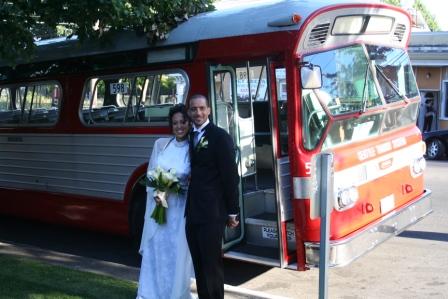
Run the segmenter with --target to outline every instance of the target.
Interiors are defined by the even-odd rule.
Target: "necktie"
[[[200,132],[201,131],[194,131],[193,134],[193,141],[194,147],[196,147],[199,141],[199,137],[198,139]]]

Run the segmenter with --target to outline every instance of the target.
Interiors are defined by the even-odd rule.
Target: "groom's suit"
[[[218,299],[224,297],[223,280],[222,253],[221,248],[225,225],[229,215],[239,213],[238,187],[239,179],[235,158],[235,151],[233,141],[228,133],[210,122],[204,129],[205,131],[202,137],[202,142],[194,146],[192,136],[190,140],[191,160],[191,178],[188,193],[186,209],[186,232],[195,270],[199,299],[209,298]]]

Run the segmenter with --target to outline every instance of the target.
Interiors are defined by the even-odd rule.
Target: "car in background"
[[[438,130],[440,131],[424,132],[423,134],[423,138],[426,144],[426,158],[429,160],[439,160],[444,158],[447,156],[448,142],[448,130]]]

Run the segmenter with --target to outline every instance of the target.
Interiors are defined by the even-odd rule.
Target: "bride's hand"
[[[156,195],[156,196],[153,197],[156,203],[156,204],[160,204],[161,202],[161,201],[160,197]]]

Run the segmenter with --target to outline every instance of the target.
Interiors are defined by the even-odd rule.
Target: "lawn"
[[[54,299],[58,298],[71,299],[89,298],[108,299],[118,299],[135,298],[136,294],[136,283],[131,281],[121,280],[106,276],[91,273],[68,269],[63,267],[50,265],[25,258],[13,257],[0,254],[0,299]]]

